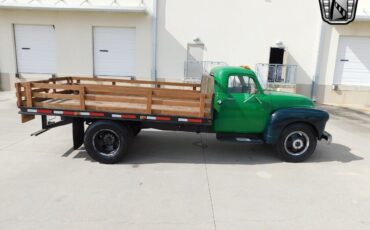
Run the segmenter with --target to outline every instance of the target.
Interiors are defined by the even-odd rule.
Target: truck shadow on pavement
[[[131,164],[134,168],[141,164],[170,163],[178,163],[201,164],[205,163],[214,164],[237,164],[254,165],[263,164],[282,163],[282,160],[275,154],[274,146],[270,145],[257,145],[229,142],[225,142],[217,141],[214,134],[200,134],[177,132],[155,131],[152,130],[148,131],[142,131],[136,138],[130,149],[128,154],[120,164]],[[334,143],[328,146],[325,142],[319,142],[315,154],[303,163],[337,162],[344,163],[348,163],[354,161],[362,160],[363,158],[352,153],[350,148],[346,146]],[[82,158],[94,162],[82,147],[78,150],[74,158]],[[67,157],[75,151],[71,149],[62,155]]]

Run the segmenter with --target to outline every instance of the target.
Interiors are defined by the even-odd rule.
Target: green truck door
[[[247,76],[229,75],[226,89],[221,90],[216,97],[215,103],[217,103],[217,108],[215,112],[215,131],[218,132],[247,133],[262,133],[265,128],[269,109],[268,108],[269,104],[267,100],[267,96],[257,91],[256,85],[253,79]]]

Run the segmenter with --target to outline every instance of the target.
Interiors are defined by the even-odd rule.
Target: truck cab
[[[278,151],[283,158],[289,161],[301,161],[309,157],[315,149],[317,140],[325,139],[331,142],[331,136],[325,131],[325,124],[329,118],[329,114],[323,111],[316,109],[314,104],[310,98],[297,94],[272,91],[264,89],[255,73],[248,68],[240,67],[218,67],[213,69],[211,74],[214,79],[214,99],[213,103],[214,113],[214,117],[213,130],[217,135],[219,139],[233,139],[239,141],[252,142],[254,141],[277,145]]]

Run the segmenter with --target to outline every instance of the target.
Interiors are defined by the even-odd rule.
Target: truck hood
[[[265,95],[269,95],[273,109],[290,108],[298,108],[296,107],[303,108],[313,108],[314,104],[311,99],[305,96],[298,94],[291,93],[285,92],[269,91],[265,91]]]

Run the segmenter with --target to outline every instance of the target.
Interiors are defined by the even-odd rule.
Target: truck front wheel
[[[317,137],[316,133],[313,128],[308,125],[304,124],[294,124],[285,128],[276,146],[278,154],[286,161],[291,162],[301,162],[307,159],[312,155],[315,150],[317,143]]]
[[[85,148],[90,157],[97,161],[101,163],[110,164],[116,163],[122,160],[122,159],[127,152],[128,151],[128,147],[132,139],[132,132],[129,126],[125,126],[119,123],[114,122],[110,121],[97,121],[89,126],[85,134],[84,141]]]

